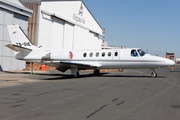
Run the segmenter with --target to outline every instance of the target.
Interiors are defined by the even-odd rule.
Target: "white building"
[[[51,49],[66,49],[70,50],[75,49],[73,50],[90,49],[101,49],[105,47],[102,41],[103,37],[103,31],[101,27],[86,6],[82,0],[0,0],[0,59],[0,70],[6,71],[15,70],[20,70],[25,69],[25,62],[14,59],[14,53],[4,45],[11,43],[10,41],[6,26],[10,24],[19,24],[24,31],[28,36],[34,45],[38,46],[42,46],[42,48]],[[29,21],[28,19],[29,16]]]
[[[7,29],[7,25],[18,24],[19,24],[25,33],[27,33],[28,29],[28,17],[30,17],[32,15],[33,11],[28,9],[21,4],[18,0],[0,0],[0,71],[20,70],[21,70],[25,68],[25,62],[17,60],[14,56],[14,52],[5,46],[6,45],[11,43],[10,40],[10,38]]]
[[[30,0],[32,1],[26,0],[19,0],[29,8],[32,9],[34,13],[33,14],[29,21],[29,37],[36,46],[42,46],[42,48],[55,49],[66,49],[70,50],[75,49],[73,50],[88,49],[101,49],[102,47],[102,43],[103,31],[100,25],[99,24],[90,12],[82,0]]]

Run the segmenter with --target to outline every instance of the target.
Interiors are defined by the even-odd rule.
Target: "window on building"
[[[93,53],[90,53],[89,56],[92,57],[93,55]]]
[[[102,57],[105,57],[105,52],[103,52],[102,55]]]
[[[111,52],[108,52],[108,56],[110,57],[111,56]]]
[[[96,57],[99,57],[99,52],[97,52],[96,55]]]
[[[87,55],[87,53],[85,53],[84,52],[83,57],[86,57]]]

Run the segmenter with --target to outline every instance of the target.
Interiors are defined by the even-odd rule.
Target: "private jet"
[[[79,77],[79,71],[81,70],[94,69],[94,75],[99,75],[100,73],[100,69],[148,69],[152,70],[151,76],[154,78],[157,77],[157,73],[155,72],[155,68],[160,68],[173,66],[174,65],[174,61],[164,58],[156,56],[153,56],[144,52],[142,49],[138,48],[113,49],[109,49],[89,50],[61,50],[45,49],[34,46],[23,31],[19,25],[9,25],[7,26],[11,42],[12,43],[5,46],[15,51],[16,55],[15,56],[16,59],[31,62],[42,64],[50,66],[56,67],[57,70],[63,72],[67,71],[69,68],[71,71],[71,75],[75,77]]]

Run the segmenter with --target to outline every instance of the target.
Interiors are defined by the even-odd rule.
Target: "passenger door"
[[[113,60],[120,60],[120,51],[118,50],[114,50],[113,53]]]

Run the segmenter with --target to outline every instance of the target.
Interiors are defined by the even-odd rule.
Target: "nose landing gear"
[[[157,76],[157,74],[153,68],[152,70],[151,77],[154,78],[158,77]]]
[[[156,78],[157,77],[157,73],[156,72],[152,72],[151,75],[152,78]]]

